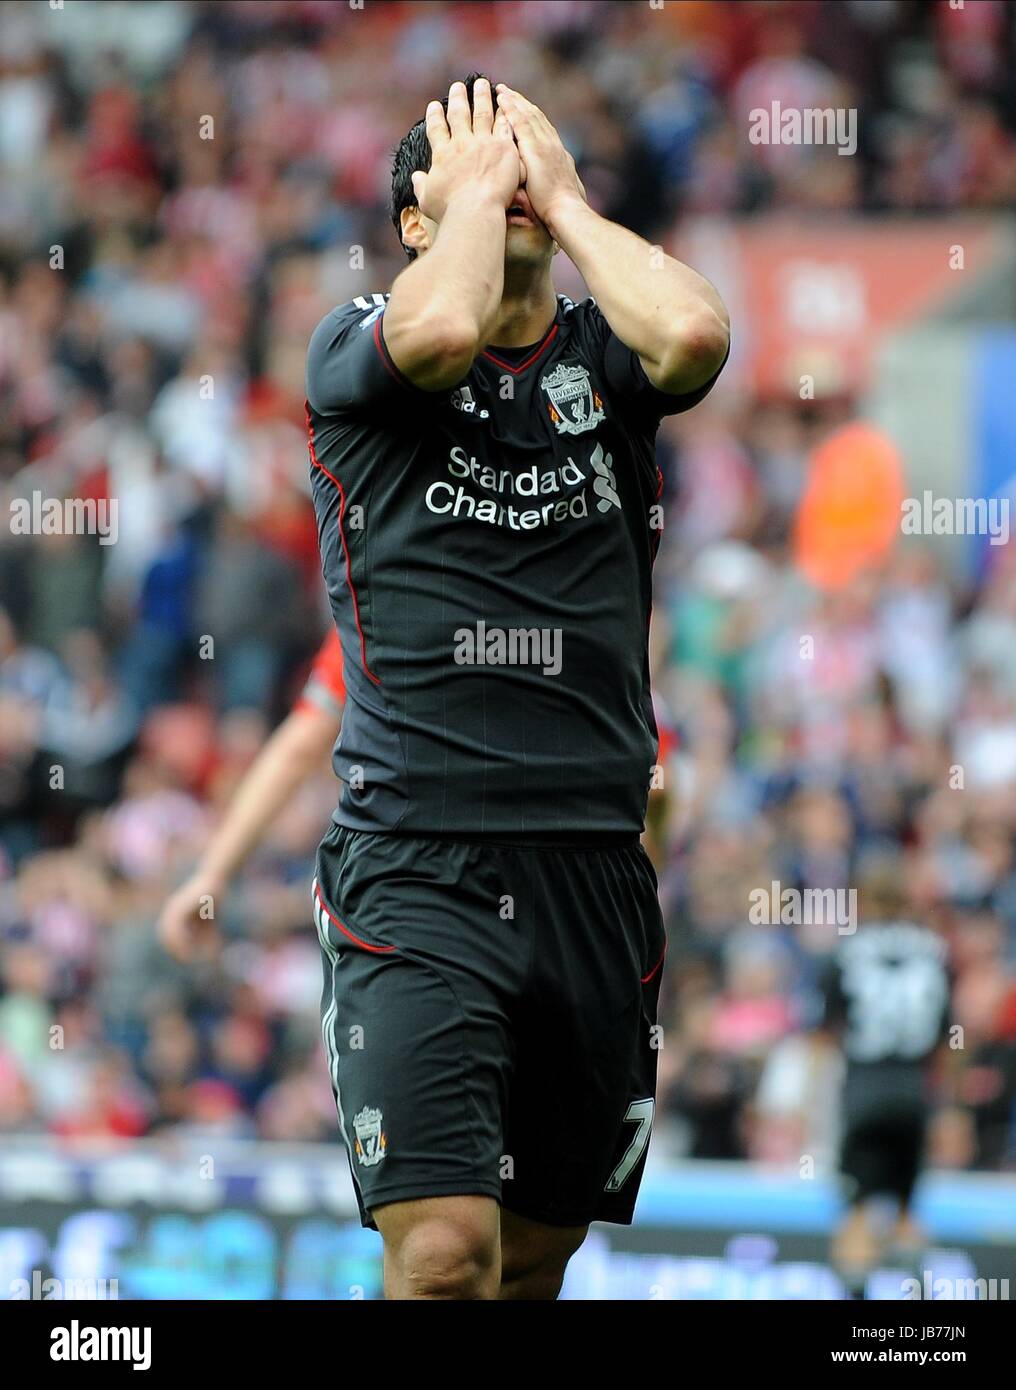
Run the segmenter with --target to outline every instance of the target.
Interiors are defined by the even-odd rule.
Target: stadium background
[[[6,517],[16,497],[117,498],[118,537],[0,533],[0,1288],[29,1268],[120,1279],[120,1296],[369,1296],[377,1290],[377,1237],[356,1228],[318,1033],[319,958],[306,904],[313,852],[336,795],[327,767],[282,817],[224,905],[228,945],[216,965],[185,973],[156,944],[154,919],[271,727],[293,702],[327,622],[308,489],[302,407],[304,354],[311,328],[332,304],[385,288],[404,263],[385,212],[389,149],[451,77],[479,67],[544,104],[573,153],[594,206],[689,260],[718,284],[735,325],[732,361],[707,404],[661,429],[667,526],[658,565],[654,652],[661,710],[672,730],[654,836],[669,931],[658,1132],[635,1228],[598,1234],[569,1279],[570,1296],[836,1296],[824,1246],[834,1213],[837,1053],[809,1035],[821,930],[747,921],[748,892],[774,880],[802,890],[850,883],[870,856],[890,861],[915,913],[946,936],[955,978],[953,1017],[965,1030],[957,1099],[936,1114],[921,1208],[951,1267],[1007,1275],[1016,1243],[1016,572],[1012,547],[982,535],[901,535],[900,497],[1010,498],[1016,469],[1016,7],[991,0],[782,0],[778,3],[372,3],[68,3],[0,8],[0,488]],[[857,109],[857,151],[749,142],[750,111],[771,104]],[[559,257],[558,289],[583,288]]]

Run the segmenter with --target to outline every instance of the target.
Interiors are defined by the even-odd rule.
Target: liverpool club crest
[[[358,1162],[364,1166],[375,1166],[385,1157],[387,1146],[387,1139],[382,1127],[382,1112],[378,1108],[364,1107],[353,1117],[353,1126],[355,1138],[355,1152]]]
[[[559,433],[576,435],[592,429],[605,418],[601,399],[590,382],[588,369],[578,364],[560,363],[553,371],[541,379],[540,386],[548,393],[550,417]]]

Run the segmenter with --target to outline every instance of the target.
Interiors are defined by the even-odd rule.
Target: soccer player
[[[165,947],[183,961],[211,948],[215,935],[215,914],[237,870],[261,841],[266,830],[303,782],[324,765],[339,731],[345,694],[342,651],[337,632],[333,630],[322,644],[301,697],[267,741],[234,792],[228,809],[190,877],[167,901],[160,916],[159,933]]]
[[[874,917],[845,939],[825,972],[823,1028],[838,1037],[847,1064],[842,1101],[843,1131],[840,1164],[847,1209],[832,1241],[832,1259],[851,1296],[863,1298],[868,1276],[885,1256],[910,1264],[920,1253],[925,1239],[909,1208],[922,1163],[931,1103],[930,1073],[948,1028],[950,987],[943,941],[930,930],[894,916],[903,901],[890,878],[872,875],[861,889],[861,902]]]
[[[333,763],[343,784],[333,824],[320,847],[313,903],[326,966],[323,1025],[338,1109],[364,1222],[383,1236],[386,1296],[393,1298],[556,1298],[567,1262],[594,1219],[630,1223],[653,1118],[657,1039],[654,1028],[665,939],[654,872],[639,841],[656,747],[646,652],[661,488],[653,441],[662,416],[692,407],[710,390],[728,353],[728,318],[718,294],[702,277],[589,207],[573,161],[547,116],[518,92],[472,76],[433,102],[396,150],[392,218],[410,262],[387,294],[362,295],[327,315],[313,334],[306,366],[311,467],[324,574],[345,657],[347,704]],[[579,304],[554,293],[550,266],[558,246],[572,258],[595,296]]]

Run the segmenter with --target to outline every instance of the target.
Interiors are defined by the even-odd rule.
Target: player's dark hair
[[[401,214],[404,209],[416,206],[416,197],[412,183],[412,175],[416,172],[428,172],[431,164],[431,150],[426,131],[425,118],[421,118],[400,141],[393,154],[390,213],[395,230],[401,241]],[[471,112],[473,104],[473,87],[476,80],[485,77],[483,73],[471,72],[464,80]],[[495,114],[498,107],[497,93],[494,89],[495,84],[491,82],[492,103]],[[403,243],[403,248],[410,260],[416,259],[417,252]],[[447,96],[442,100],[442,106],[447,114],[448,101]]]

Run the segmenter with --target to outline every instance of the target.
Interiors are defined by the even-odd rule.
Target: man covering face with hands
[[[333,823],[320,848],[313,902],[325,962],[324,1032],[337,1106],[364,1221],[382,1231],[388,1297],[553,1298],[591,1220],[630,1222],[652,1127],[658,1035],[655,1010],[666,943],[653,870],[640,842],[657,738],[650,694],[647,644],[662,487],[653,440],[662,417],[693,407],[712,387],[728,354],[729,322],[717,292],[700,275],[591,209],[572,159],[545,113],[514,89],[476,76],[455,84],[400,143],[393,166],[392,218],[410,262],[388,292],[367,292],[325,316],[310,342],[307,377],[311,470],[325,582],[343,647],[347,700],[333,762],[343,785]],[[557,246],[578,266],[593,296],[580,303],[555,293],[550,271]]]

